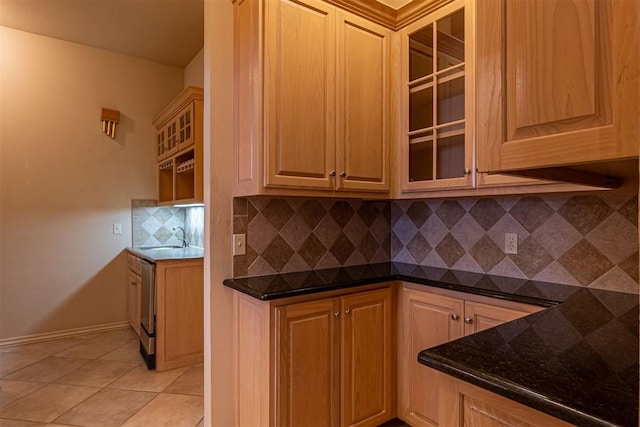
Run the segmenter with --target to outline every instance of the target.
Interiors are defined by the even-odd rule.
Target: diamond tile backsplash
[[[638,293],[638,194],[602,193],[571,195],[509,196],[478,198],[373,201],[254,197],[234,199],[234,234],[247,234],[247,255],[234,257],[234,277],[241,277],[326,268],[375,262],[394,261],[519,278],[527,278],[549,282]],[[504,255],[505,233],[518,233],[518,255]]]
[[[247,235],[247,255],[234,257],[234,277],[241,277],[300,271],[390,261],[390,202],[343,200],[250,197],[252,198],[234,198],[234,214],[233,233]]]
[[[469,198],[454,200],[435,199],[395,201],[391,203],[391,252],[393,261],[403,262],[504,276],[638,293],[638,253],[637,194],[599,193],[597,194],[526,196],[519,197]],[[518,233],[518,255],[504,255],[505,233]]]
[[[132,200],[132,246],[147,246],[178,245],[182,244],[182,231],[173,229],[173,227],[180,227],[184,228],[187,240],[191,246],[204,247],[204,207],[196,207],[182,208],[158,206],[156,200]]]

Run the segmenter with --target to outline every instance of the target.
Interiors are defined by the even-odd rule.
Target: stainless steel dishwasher
[[[141,305],[140,352],[144,359],[149,369],[155,369],[156,323],[155,325],[156,311],[156,293],[155,270],[155,264],[142,259],[141,262],[142,270]]]

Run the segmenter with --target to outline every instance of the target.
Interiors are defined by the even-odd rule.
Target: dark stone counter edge
[[[391,281],[402,281],[466,293],[473,294],[544,307],[553,307],[562,301],[557,301],[526,296],[486,289],[435,281],[398,274],[392,274],[390,275],[383,275],[373,278],[361,279],[350,281],[342,281],[326,285],[309,287],[292,290],[272,292],[260,292],[239,284],[235,279],[226,279],[223,283],[224,285],[263,301],[274,300],[303,295],[307,295],[335,290],[345,289]]]
[[[570,423],[586,427],[615,427],[619,425],[610,423],[583,412],[546,398],[542,395],[500,378],[489,375],[479,371],[462,366],[453,361],[431,353],[428,349],[420,352],[417,360],[422,364],[497,394]]]
[[[180,256],[174,256],[162,257],[164,256],[155,257],[149,254],[144,250],[140,250],[134,247],[126,247],[125,250],[138,257],[146,260],[153,263],[164,261],[180,260],[199,259],[204,259],[204,253],[196,255]]]

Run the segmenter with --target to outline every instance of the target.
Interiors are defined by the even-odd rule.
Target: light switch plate
[[[114,235],[118,235],[122,234],[122,224],[120,223],[114,223],[113,226],[113,233]]]
[[[234,256],[245,255],[246,253],[246,234],[234,234],[233,237],[233,254]]]

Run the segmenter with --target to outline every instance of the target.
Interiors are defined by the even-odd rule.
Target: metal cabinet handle
[[[469,175],[471,172],[469,168],[465,168],[464,170],[464,174],[467,175]]]
[[[345,171],[343,171],[340,173],[340,177],[344,178],[348,176],[347,175]]]
[[[345,311],[345,314],[349,315],[351,311],[352,310],[348,309]]]
[[[337,317],[341,316],[340,315],[340,312],[338,311],[336,312],[334,312],[334,316]]]
[[[471,324],[473,321],[473,319],[469,317],[465,317],[464,320],[465,324]]]
[[[451,320],[455,321],[459,320],[459,315],[458,315],[454,313],[453,312],[450,316]]]
[[[336,171],[334,170],[332,170],[329,175],[332,177],[335,177],[336,175]]]

